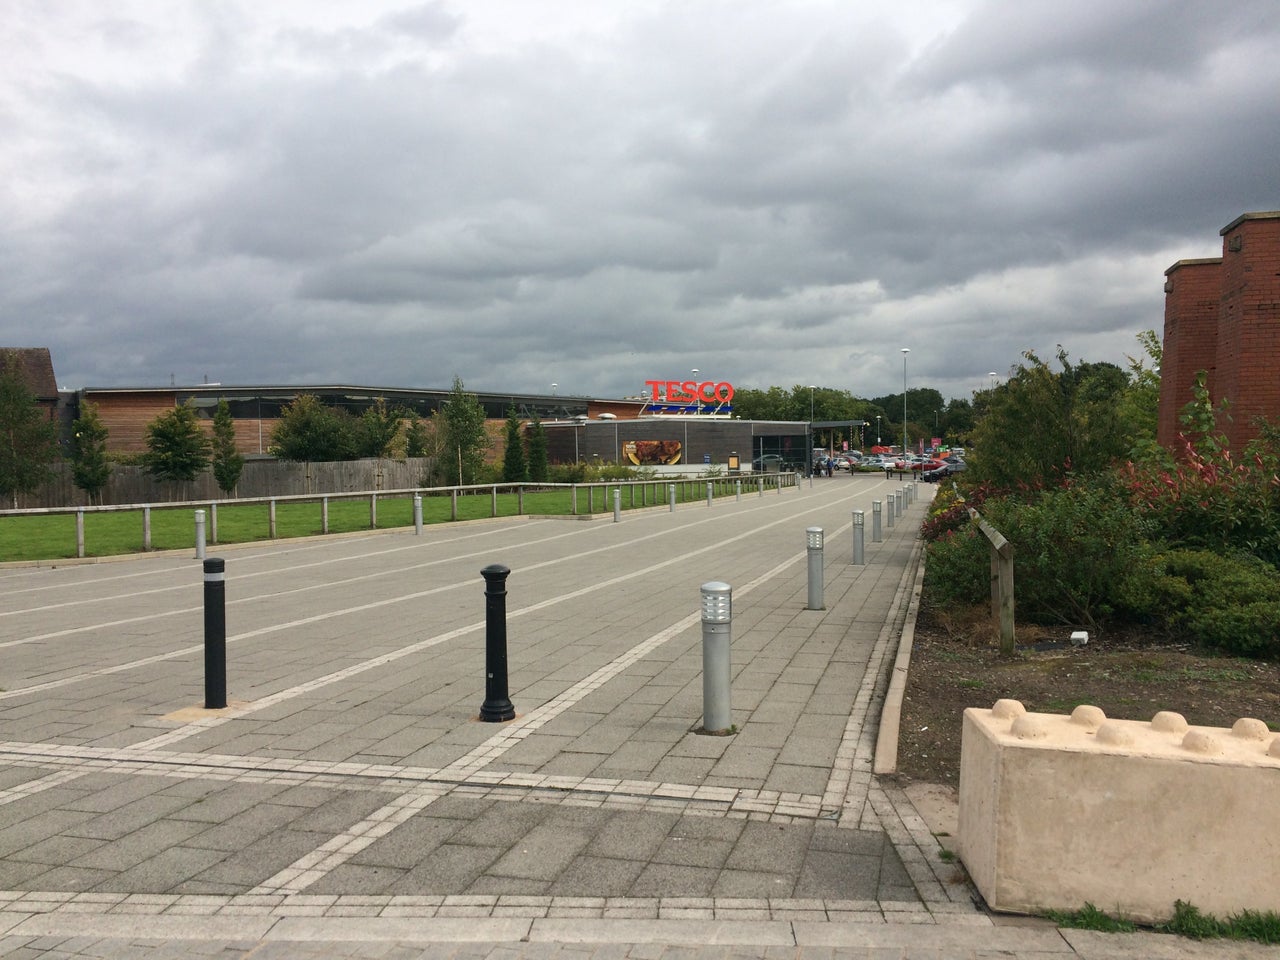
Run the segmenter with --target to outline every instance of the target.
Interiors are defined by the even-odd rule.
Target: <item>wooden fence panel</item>
[[[270,460],[253,460],[246,462],[236,493],[241,497],[257,497],[356,492],[370,490],[408,489],[421,486],[433,463],[430,458],[411,458],[406,460],[376,459],[314,463],[300,463]],[[102,504],[126,504],[231,499],[218,488],[211,471],[207,470],[191,484],[171,485],[155,481],[141,466],[113,465],[110,480],[102,495]],[[18,498],[18,508],[46,508],[83,506],[88,504],[85,494],[73,484],[70,464],[64,461],[54,465],[54,476],[37,494]]]

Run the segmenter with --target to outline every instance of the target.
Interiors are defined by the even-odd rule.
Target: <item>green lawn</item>
[[[0,561],[49,560],[76,557],[75,514],[0,516]],[[85,555],[91,558],[132,553],[144,550],[144,512],[136,510],[85,513]],[[223,502],[217,508],[217,543],[256,542],[270,538],[270,516],[268,503],[237,504]],[[195,505],[153,507],[150,512],[151,549],[195,549]],[[276,504],[276,538],[304,537],[323,533],[321,501],[286,501]],[[370,530],[370,506],[368,499],[328,500],[329,533]],[[565,487],[525,492],[522,512],[527,515],[570,515],[573,511],[573,492]],[[624,510],[667,503],[667,480],[621,486],[620,506]],[[413,524],[412,495],[377,499],[377,528],[409,527]],[[472,520],[494,516],[494,500],[490,491],[482,490],[457,496],[457,520]],[[577,514],[612,512],[614,486],[577,489]],[[424,524],[448,523],[454,518],[449,491],[423,494]],[[705,480],[677,484],[677,502],[706,500]],[[513,517],[521,513],[518,494],[502,492],[496,497],[496,516]],[[713,481],[715,497],[734,496],[735,488],[731,479]],[[206,507],[206,543],[214,546],[212,515]],[[744,493],[755,490],[755,484],[744,481]]]

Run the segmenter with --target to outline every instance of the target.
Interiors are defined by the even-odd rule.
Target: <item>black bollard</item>
[[[507,667],[507,639],[505,601],[506,595],[505,582],[510,573],[509,567],[494,563],[480,571],[486,582],[486,698],[481,708],[479,719],[485,722],[505,722],[515,718],[515,709],[509,698]]]
[[[205,682],[205,709],[218,709],[226,707],[226,633],[225,610],[225,561],[221,558],[208,558],[203,561],[204,578]]]

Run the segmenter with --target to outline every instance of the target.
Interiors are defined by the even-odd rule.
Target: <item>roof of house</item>
[[[19,372],[27,386],[39,400],[57,400],[58,390],[49,348],[24,348],[0,347],[0,365],[7,366],[11,358],[16,359]]]

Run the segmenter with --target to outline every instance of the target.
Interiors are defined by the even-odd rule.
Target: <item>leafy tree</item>
[[[45,415],[37,404],[35,394],[28,388],[13,354],[6,354],[3,368],[0,372],[0,489],[16,509],[18,495],[34,492],[50,475],[49,465],[56,457],[57,428]]]
[[[733,406],[734,414],[746,420],[792,420],[792,395],[780,387],[775,386],[764,390],[749,388],[742,388],[735,391]],[[807,405],[806,412],[803,419],[807,419]]]
[[[522,482],[529,479],[528,463],[525,455],[523,435],[520,420],[514,407],[508,409],[506,425],[505,448],[503,463],[502,478],[504,482]]]
[[[145,440],[148,451],[143,460],[145,470],[157,479],[175,484],[192,482],[209,464],[211,447],[209,438],[201,428],[194,408],[188,403],[159,415],[148,424],[145,431]]]
[[[301,394],[283,410],[280,420],[272,434],[270,451],[280,459],[303,462],[350,460],[355,448],[350,416],[325,405],[313,394]]]
[[[434,449],[434,436],[427,423],[415,412],[409,412],[408,417],[408,422],[405,432],[405,453],[408,458],[419,458],[433,455]]]
[[[101,493],[109,481],[111,469],[106,453],[107,428],[101,419],[96,405],[85,400],[81,405],[79,417],[72,423],[71,452],[73,482],[86,493],[89,503],[101,502]]]
[[[1037,489],[1058,484],[1071,475],[1086,476],[1102,472],[1115,462],[1127,457],[1133,446],[1134,427],[1123,419],[1120,403],[1129,381],[1124,371],[1109,362],[1073,365],[1060,347],[1056,356],[1063,369],[1057,373],[1030,351],[1024,354],[1027,362],[1019,366],[1005,383],[990,393],[987,411],[974,428],[974,450],[969,461],[969,481],[975,483],[986,482],[1005,489]]]
[[[355,424],[354,439],[354,452],[357,457],[380,458],[390,456],[401,431],[401,412],[397,409],[388,409],[384,398],[377,398],[373,406],[366,409]]]
[[[212,461],[215,479],[220,489],[225,493],[233,493],[238,483],[244,467],[244,458],[236,449],[234,423],[228,402],[224,399],[220,399],[213,420]]]
[[[476,396],[465,391],[461,378],[455,375],[451,394],[441,412],[441,437],[440,470],[447,484],[470,484],[476,481],[484,462],[484,454],[488,438],[485,429],[485,413]]]
[[[1139,358],[1129,357],[1129,384],[1120,400],[1121,416],[1133,428],[1135,443],[1144,448],[1156,443],[1156,430],[1160,414],[1160,366],[1164,356],[1164,347],[1154,330],[1144,330],[1138,336],[1138,341],[1151,364]]]
[[[958,443],[962,444],[967,443],[975,423],[974,407],[970,400],[962,398],[953,398],[948,403],[943,413],[940,432],[945,441],[952,444]]]
[[[550,472],[548,460],[548,445],[545,430],[540,419],[535,413],[530,430],[528,449],[528,477],[531,482],[548,482]]]

